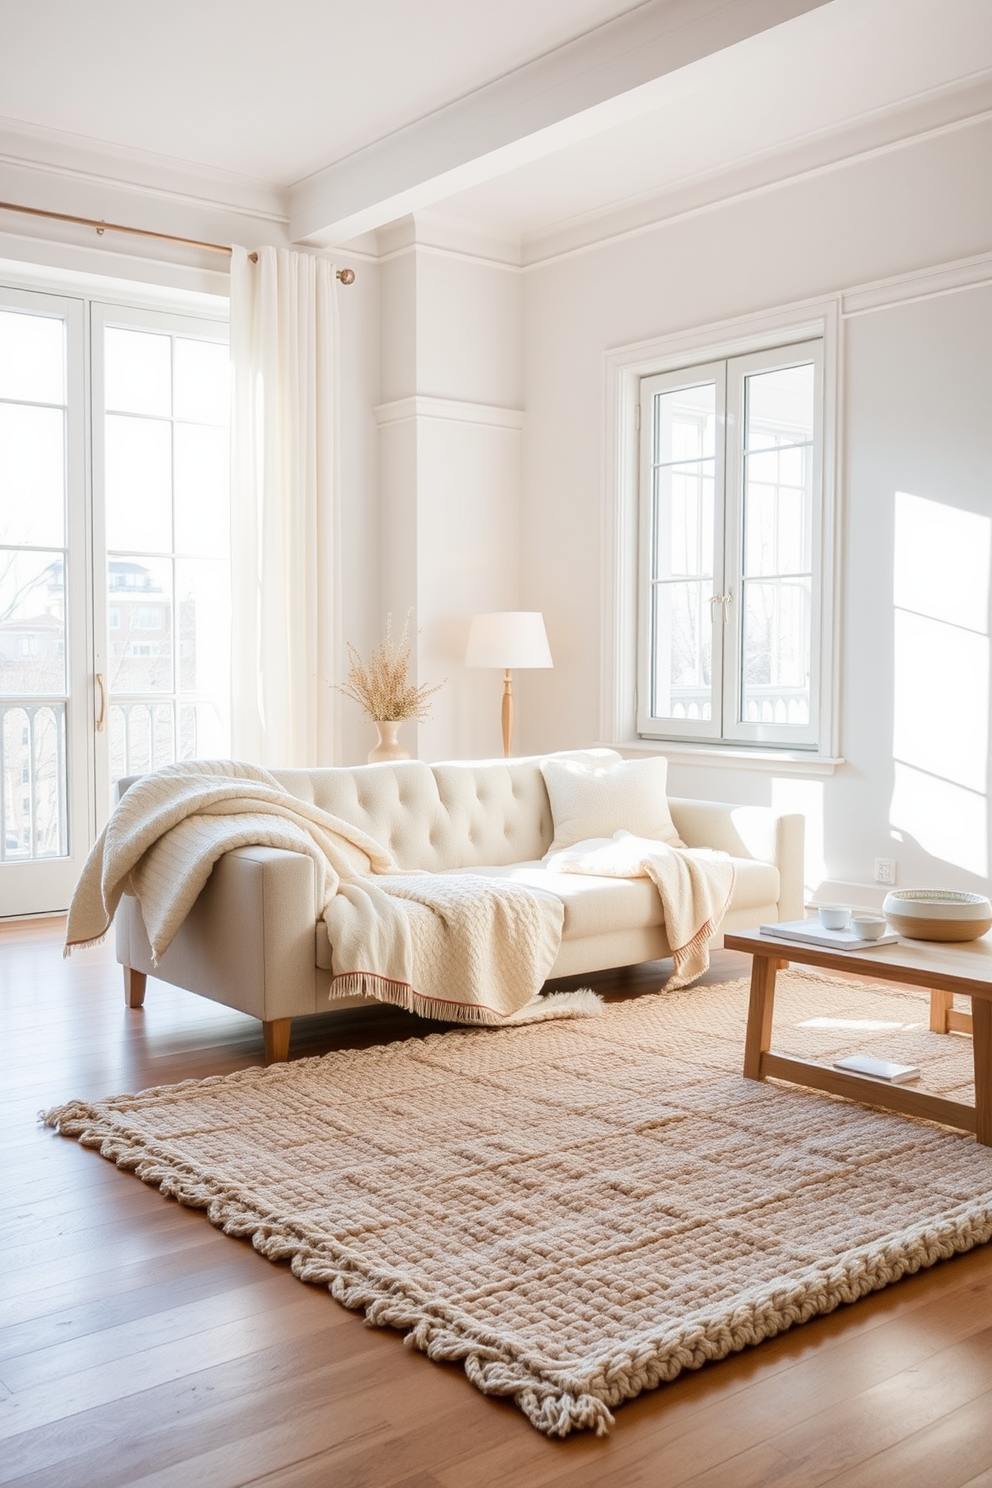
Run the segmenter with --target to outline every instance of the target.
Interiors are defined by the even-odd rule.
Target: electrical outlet
[[[876,857],[874,861],[874,883],[885,885],[894,885],[896,881],[896,860],[889,858]]]

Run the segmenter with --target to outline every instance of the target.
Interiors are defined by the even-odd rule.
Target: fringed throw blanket
[[[333,997],[359,992],[434,1018],[480,1023],[597,1011],[600,1003],[588,993],[536,1000],[557,955],[563,919],[563,906],[555,896],[512,884],[464,875],[401,874],[389,853],[367,833],[287,793],[268,771],[242,763],[196,761],[174,764],[137,781],[125,793],[86,862],[70,906],[65,951],[104,938],[123,892],[133,892],[140,904],[155,964],[164,954],[219,857],[240,846],[265,845],[307,854],[315,863],[314,919],[325,918],[332,947]]]
[[[705,972],[709,964],[708,942],[726,914],[733,892],[735,873],[732,861],[725,853],[708,849],[674,848],[655,840],[638,837],[621,830],[611,839],[590,839],[553,854],[546,860],[549,871],[627,878],[648,877],[654,882],[662,902],[666,934],[672,951],[673,972],[663,990],[672,990],[689,985]]]

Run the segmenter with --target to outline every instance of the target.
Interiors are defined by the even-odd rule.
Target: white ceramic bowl
[[[863,939],[872,940],[880,939],[888,930],[888,924],[885,918],[872,915],[856,915],[852,917],[852,928],[855,934]]]
[[[883,914],[895,931],[912,939],[939,941],[965,941],[979,938],[992,928],[992,902],[985,896],[970,892],[938,889],[891,890],[883,904]]]
[[[850,923],[851,913],[850,908],[838,906],[820,906],[818,913],[821,924],[826,928],[837,930],[846,929]]]

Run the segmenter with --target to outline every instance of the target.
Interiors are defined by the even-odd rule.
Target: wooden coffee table
[[[725,934],[724,946],[751,954],[753,960],[743,1073],[753,1079],[775,1078],[790,1081],[910,1115],[922,1117],[975,1133],[979,1142],[992,1147],[992,938],[960,943],[936,943],[906,940],[860,952],[836,951],[751,931]],[[771,1048],[776,972],[787,961],[927,990],[932,994],[932,1008],[946,1008],[955,992],[970,998],[975,1080],[975,1107],[901,1086],[838,1070],[806,1060],[775,1054]],[[953,1026],[964,1027],[966,1014],[956,1016]]]

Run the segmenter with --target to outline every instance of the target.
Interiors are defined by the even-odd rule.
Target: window
[[[819,741],[819,641],[821,605],[822,342],[818,339],[640,378],[641,479],[639,540],[638,733],[645,737],[815,749]]]
[[[183,316],[102,306],[93,315],[103,334],[95,340],[102,377],[96,390],[98,466],[103,469],[107,558],[107,731],[112,781],[194,755],[222,756],[229,752],[229,362],[226,335]]]
[[[13,853],[17,869],[0,873],[1,912],[28,913],[64,908],[92,836],[108,811],[112,779],[197,754],[220,757],[229,752],[228,341],[225,307],[217,297],[78,278],[41,288],[47,271],[24,269],[29,287],[0,284],[0,822],[0,870]]]

